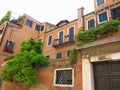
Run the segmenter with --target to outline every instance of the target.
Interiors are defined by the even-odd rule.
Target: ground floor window
[[[74,77],[74,70],[71,68],[66,68],[64,69],[57,69],[56,68],[55,73],[54,77],[55,75],[54,81],[54,85],[57,86],[65,86],[68,87],[66,86],[70,87],[68,86],[73,87]]]

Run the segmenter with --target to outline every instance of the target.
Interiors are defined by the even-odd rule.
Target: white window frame
[[[94,19],[95,23],[95,28],[96,26],[96,21],[95,17],[93,18],[89,18],[86,22],[87,28],[88,31],[88,21],[89,21],[93,19]]]
[[[74,69],[72,68],[63,68],[59,69],[55,69],[54,74],[54,86],[65,87],[74,87]],[[61,84],[63,85],[59,84],[56,84],[56,74],[57,70],[72,70],[72,85],[65,85]]]
[[[104,0],[104,3],[100,5],[97,5],[97,0],[96,1],[96,6],[98,7],[106,3],[106,0]]]
[[[75,29],[76,31],[75,26],[72,26],[68,28],[67,31],[67,35],[69,35],[69,29],[73,27],[74,29],[74,37],[75,35]],[[67,41],[69,41],[69,38],[67,38]]]
[[[52,42],[53,40],[53,35],[49,35],[47,39],[47,46],[50,46],[51,46],[53,42],[49,45],[48,45],[49,41],[49,37],[52,36]]]
[[[105,11],[104,10],[104,12],[99,13],[97,16],[98,22],[98,24],[101,24],[106,22],[110,20],[109,19],[108,11]],[[99,20],[99,14],[100,14],[104,13],[105,12],[107,13],[107,16],[108,20],[101,22]]]

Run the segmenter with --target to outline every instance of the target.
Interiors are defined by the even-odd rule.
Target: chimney
[[[84,7],[82,7],[78,9],[78,19],[81,19],[84,14]]]
[[[84,27],[83,25],[84,21],[83,23],[84,18],[83,20],[84,12],[84,7],[82,7],[78,9],[78,26],[79,28]]]

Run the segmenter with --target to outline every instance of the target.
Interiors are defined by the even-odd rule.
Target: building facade
[[[86,44],[79,46],[76,47],[77,50],[80,51],[80,52],[82,56],[82,83],[83,89],[81,90],[119,90],[120,88],[120,57],[119,44],[120,40],[119,31],[114,34],[115,35],[109,36],[106,35],[106,38],[94,41],[94,42]],[[95,11],[90,13],[86,15],[84,15],[84,29],[87,30],[104,24],[105,22],[110,21],[114,19],[120,19],[120,1],[118,0],[94,0],[94,3]]]
[[[105,36],[107,37],[101,39],[97,39],[96,41],[81,45],[82,46],[76,46],[75,36],[80,32],[84,32],[86,30],[91,30],[91,29],[102,25],[106,22],[110,21],[114,19],[120,19],[120,1],[118,0],[94,0],[94,5],[95,11],[89,13],[85,15],[84,14],[84,9],[83,7],[79,8],[77,13],[78,15],[77,19],[73,20],[74,21],[63,20],[58,23],[55,25],[52,24],[47,22],[43,23],[41,23],[35,20],[27,15],[23,16],[24,17],[18,25],[14,24],[11,22],[5,22],[0,28],[1,32],[0,37],[1,44],[0,48],[1,60],[1,65],[4,60],[5,57],[13,55],[19,52],[20,50],[20,45],[23,40],[27,40],[31,38],[33,38],[37,40],[41,40],[43,43],[43,53],[46,57],[50,58],[48,67],[40,68],[38,72],[39,81],[40,85],[36,88],[30,88],[29,90],[34,90],[38,89],[41,90],[41,88],[45,88],[45,90],[120,90],[120,52],[119,48],[120,40],[120,30],[113,35],[111,36]],[[74,49],[74,47],[77,51],[77,60],[76,64],[72,65],[70,65],[69,56],[72,49]],[[24,90],[28,90],[28,88],[27,89]],[[13,89],[12,87],[11,90]]]
[[[41,24],[41,23],[36,20],[25,14],[26,15],[23,15],[19,21],[12,19],[14,20],[7,21],[3,23],[0,27],[0,32],[1,30],[0,37],[0,64],[2,64],[3,63],[5,58],[9,56],[12,56],[20,52],[20,48],[22,40],[23,41],[28,40],[32,38],[38,40],[38,36],[39,34],[38,30]]]

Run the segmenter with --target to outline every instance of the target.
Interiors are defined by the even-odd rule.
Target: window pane
[[[108,12],[104,12],[104,13],[99,14],[99,22],[103,22],[108,20],[107,13]]]
[[[67,50],[67,57],[69,57],[70,53],[70,49],[68,52]]]
[[[63,42],[63,31],[59,32],[59,44],[62,44]]]
[[[56,84],[65,85],[72,85],[72,70],[57,70],[56,73]]]
[[[61,59],[62,57],[62,53],[57,53],[56,59]]]
[[[102,4],[104,4],[104,0],[97,0],[97,6],[98,6]]]
[[[28,20],[27,20],[26,24],[27,26],[32,27],[32,21]]]
[[[39,31],[40,29],[40,25],[38,25],[36,24],[35,30]]]
[[[92,19],[88,21],[88,29],[95,27],[95,23],[94,19]]]
[[[52,43],[52,36],[49,36],[48,43],[48,45],[51,45]]]
[[[44,30],[44,26],[42,24],[41,29],[42,32]]]
[[[73,41],[74,39],[74,27],[71,27],[69,30],[69,41]]]
[[[111,9],[111,13],[112,19],[120,19],[120,7],[116,7],[118,8]]]
[[[4,50],[5,51],[13,53],[14,45],[14,44],[16,44],[11,41],[9,41],[7,40]]]

